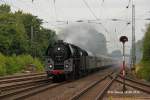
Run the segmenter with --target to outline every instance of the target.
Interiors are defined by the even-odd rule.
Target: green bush
[[[33,62],[36,66],[37,71],[44,71],[43,65],[44,66],[41,62],[38,61],[41,61],[37,58],[36,59],[35,57]]]
[[[142,60],[140,64],[141,64],[141,67],[138,71],[138,75],[142,78],[148,80],[146,81],[150,81],[150,23],[149,26],[148,26],[145,34],[143,40],[143,46],[142,50],[143,54]]]
[[[33,58],[32,56],[28,55],[23,55],[15,56],[17,55],[9,56],[5,56],[1,54],[0,55],[0,76],[10,74],[12,74],[24,71],[24,70],[28,69],[29,66],[32,65],[34,66],[36,72],[39,72],[44,70],[43,64],[41,62],[38,58]]]
[[[5,75],[6,75],[6,64],[5,66],[6,61],[6,57],[0,53],[0,76]]]
[[[14,56],[12,57],[7,57],[6,62],[6,72],[7,74],[11,74],[15,73],[19,71],[20,67],[18,63],[18,62],[15,61],[16,58]]]
[[[141,78],[146,79],[144,80],[150,81],[150,69],[149,65],[150,67],[150,62],[148,61],[142,61],[140,65],[141,65],[138,71],[137,70],[137,75]]]
[[[33,63],[33,61],[34,61],[32,56],[28,55],[19,55],[21,56],[17,56],[17,60],[18,60],[20,65],[25,69],[26,66]]]
[[[43,70],[43,65],[39,59],[38,58],[34,58],[30,55],[21,55],[16,58],[20,61],[20,65],[24,68],[21,69],[26,69],[27,66],[32,64],[33,65],[35,66],[36,71],[43,71],[44,69]]]

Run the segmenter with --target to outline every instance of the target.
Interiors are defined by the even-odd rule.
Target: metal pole
[[[125,36],[121,36],[120,38],[120,42],[124,43],[123,44],[123,63],[122,68],[121,72],[122,70],[123,82],[123,94],[126,90],[125,83],[125,73],[126,75],[125,68],[125,42],[129,41],[127,40],[129,39]]]
[[[135,69],[136,57],[136,52],[135,39],[135,6],[133,2],[133,0],[132,1],[132,52],[131,65],[131,70],[134,70]]]
[[[31,24],[31,46],[33,43],[33,26]]]
[[[125,83],[125,73],[126,75],[125,70],[125,43],[123,43],[123,72],[122,70],[123,76],[123,94],[126,90]]]
[[[33,47],[34,43],[33,45],[33,40],[34,36],[33,33],[34,29],[33,31],[33,25],[31,25],[31,44],[32,56],[34,56],[34,52],[33,49],[34,49]]]

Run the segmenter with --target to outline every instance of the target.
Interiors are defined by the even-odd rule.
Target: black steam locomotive
[[[63,42],[62,40],[58,40],[51,48],[50,45],[47,49],[46,54],[46,58],[45,63],[46,61],[45,67],[46,65],[46,70],[48,78],[51,77],[53,77],[54,80],[71,79],[76,79],[89,73],[96,70],[106,67],[112,66],[114,63],[112,59],[108,57],[102,56],[104,57],[97,57],[88,55],[88,53],[84,50],[80,48],[79,47],[69,43]]]

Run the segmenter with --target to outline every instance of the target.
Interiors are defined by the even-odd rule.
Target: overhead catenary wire
[[[109,32],[107,28],[106,28],[102,22],[100,24],[103,28],[107,34],[107,36],[109,36],[111,40],[112,38],[113,43],[117,45],[113,45],[116,47],[114,48],[120,48],[120,46],[118,42],[117,43],[118,39],[119,38],[115,38],[118,36],[114,37],[115,33],[113,35],[113,32]]]
[[[111,40],[113,44],[116,44],[117,44],[117,45],[111,45],[115,47],[113,48],[118,48],[116,46],[119,44],[117,43],[119,42],[116,43],[117,40],[114,36],[113,32],[109,32],[108,29],[104,26],[105,25],[101,23],[101,25],[104,29],[107,34],[107,38],[108,36],[110,41]]]
[[[96,20],[100,20],[99,19],[92,10],[88,4],[85,0],[82,0],[91,13],[95,18]],[[105,32],[109,34],[110,33],[107,29],[103,24],[104,23],[100,23],[100,25],[104,28]]]
[[[95,14],[88,4],[85,0],[82,0],[91,13],[95,18],[96,20],[100,20],[99,19]],[[104,23],[99,23],[99,25],[101,25],[107,34],[110,34],[110,33],[107,29],[103,24]],[[110,35],[108,35],[108,36],[109,36]]]
[[[112,32],[108,31],[111,29],[107,29],[106,25],[107,26],[104,22],[100,22],[102,23],[100,24],[104,30],[107,34],[107,36],[111,37],[115,37],[116,36],[117,37],[115,33],[117,32],[117,33],[121,34],[121,32],[119,31],[124,31],[126,28],[127,27],[130,25],[124,26],[126,27],[120,30],[118,30],[116,27],[115,32],[110,31]],[[92,17],[93,15],[95,19],[99,21],[101,19],[99,17],[101,16],[97,16],[95,11],[93,11],[95,10],[90,7],[92,7],[89,2],[86,1],[88,0],[82,0],[86,6],[89,10],[92,15]],[[48,0],[48,2],[49,2],[53,5],[52,7],[49,3],[50,6],[50,9],[53,9],[55,15],[54,15],[56,19],[57,20],[59,16],[58,15],[56,10],[59,8],[56,9],[57,5],[56,4],[56,0],[52,0],[50,1]],[[11,4],[13,7],[13,9],[14,8],[21,9],[19,7],[15,7],[14,6],[17,6],[16,4],[14,5],[14,3],[12,4]],[[105,1],[106,0],[97,0],[100,2],[101,1],[101,3],[104,3]],[[7,0],[0,0],[0,2],[5,2],[9,0]],[[130,6],[130,4],[131,0],[129,0],[128,5],[126,6]],[[32,0],[32,3],[36,2],[34,1],[36,0]],[[37,9],[38,7],[38,11],[39,10],[38,6],[37,8],[34,9]],[[119,16],[117,14],[117,16],[115,18]],[[46,10],[41,11],[43,12]],[[104,19],[107,20],[108,22],[108,19]],[[49,15],[51,14],[46,14]],[[20,2],[22,2],[21,0]],[[129,20],[128,18],[127,20]],[[40,5],[39,6],[40,8]],[[52,8],[53,7],[55,8]],[[123,17],[124,19],[124,16]]]
[[[128,3],[129,4],[125,7],[128,8],[129,8],[131,1],[132,0],[129,0]]]
[[[92,9],[91,9],[89,5],[86,1],[87,0],[82,0],[91,13],[96,19],[97,21],[99,19],[95,14]]]
[[[53,0],[54,9],[55,15],[56,21],[57,19],[57,15],[56,4],[56,0]]]

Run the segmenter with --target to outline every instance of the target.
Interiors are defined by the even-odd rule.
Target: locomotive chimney
[[[63,43],[63,40],[59,40],[56,42],[60,43]]]

